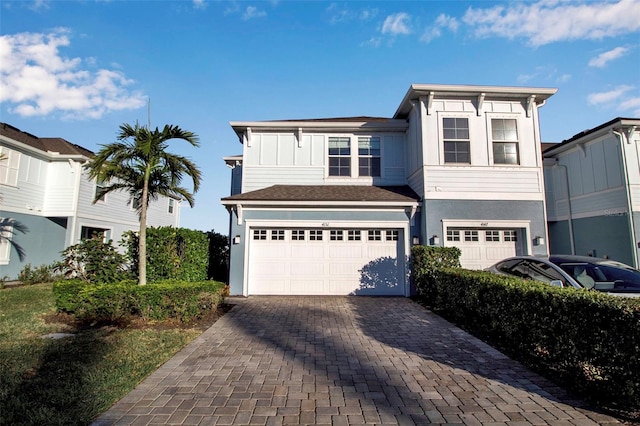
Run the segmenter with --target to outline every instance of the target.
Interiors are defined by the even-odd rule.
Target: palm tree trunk
[[[139,241],[139,271],[138,269],[139,277],[139,285],[146,285],[147,281],[146,274],[147,265],[146,252],[146,226],[148,202],[148,188],[149,182],[150,166],[148,165],[145,175],[142,194],[141,205]]]

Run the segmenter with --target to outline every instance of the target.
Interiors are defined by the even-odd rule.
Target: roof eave
[[[8,144],[9,144],[40,157],[48,159],[52,161],[63,161],[70,160],[85,161],[90,159],[90,157],[84,155],[78,154],[62,154],[58,152],[48,151],[43,150],[24,143],[3,135],[0,135],[0,140]]]
[[[286,206],[302,207],[300,206],[316,207],[320,206],[325,207],[344,207],[348,206],[355,207],[393,207],[398,208],[417,207],[422,204],[418,201],[332,201],[319,201],[307,200],[303,201],[281,200],[234,200],[222,199],[221,203],[226,206],[243,205],[244,207],[251,206],[257,206],[261,207],[270,206],[275,206],[279,207]]]
[[[568,150],[584,142],[584,139],[593,139],[611,132],[621,127],[640,126],[640,118],[624,118],[618,117],[614,119],[593,128],[580,133],[568,139],[563,141],[555,146],[551,147],[543,152],[543,156],[551,156]]]

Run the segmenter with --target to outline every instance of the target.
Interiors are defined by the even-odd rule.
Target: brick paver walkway
[[[482,342],[406,298],[336,297],[251,297],[247,299],[228,299],[235,307],[97,420],[94,425],[131,424],[174,424],[197,425],[244,424],[272,425],[285,424],[362,424],[589,425],[617,423],[614,419],[590,410],[585,404],[573,399],[562,390]]]

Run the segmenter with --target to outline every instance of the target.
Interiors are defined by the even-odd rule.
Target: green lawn
[[[52,287],[49,283],[30,286],[0,290],[0,425],[76,425],[88,424],[136,386],[142,380],[203,331],[192,329],[118,329],[114,327],[105,327],[81,331],[73,337],[58,340],[44,339],[39,337],[49,333],[70,331],[68,326],[62,323],[47,323],[43,316],[55,313]]]

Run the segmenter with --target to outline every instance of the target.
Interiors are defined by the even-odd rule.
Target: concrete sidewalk
[[[594,411],[559,388],[487,345],[406,298],[336,297],[254,297],[246,299],[228,298],[235,307],[98,419],[94,425],[121,425],[173,424],[196,425],[245,424],[269,425],[290,424],[358,424],[591,425],[616,424],[617,420]]]

